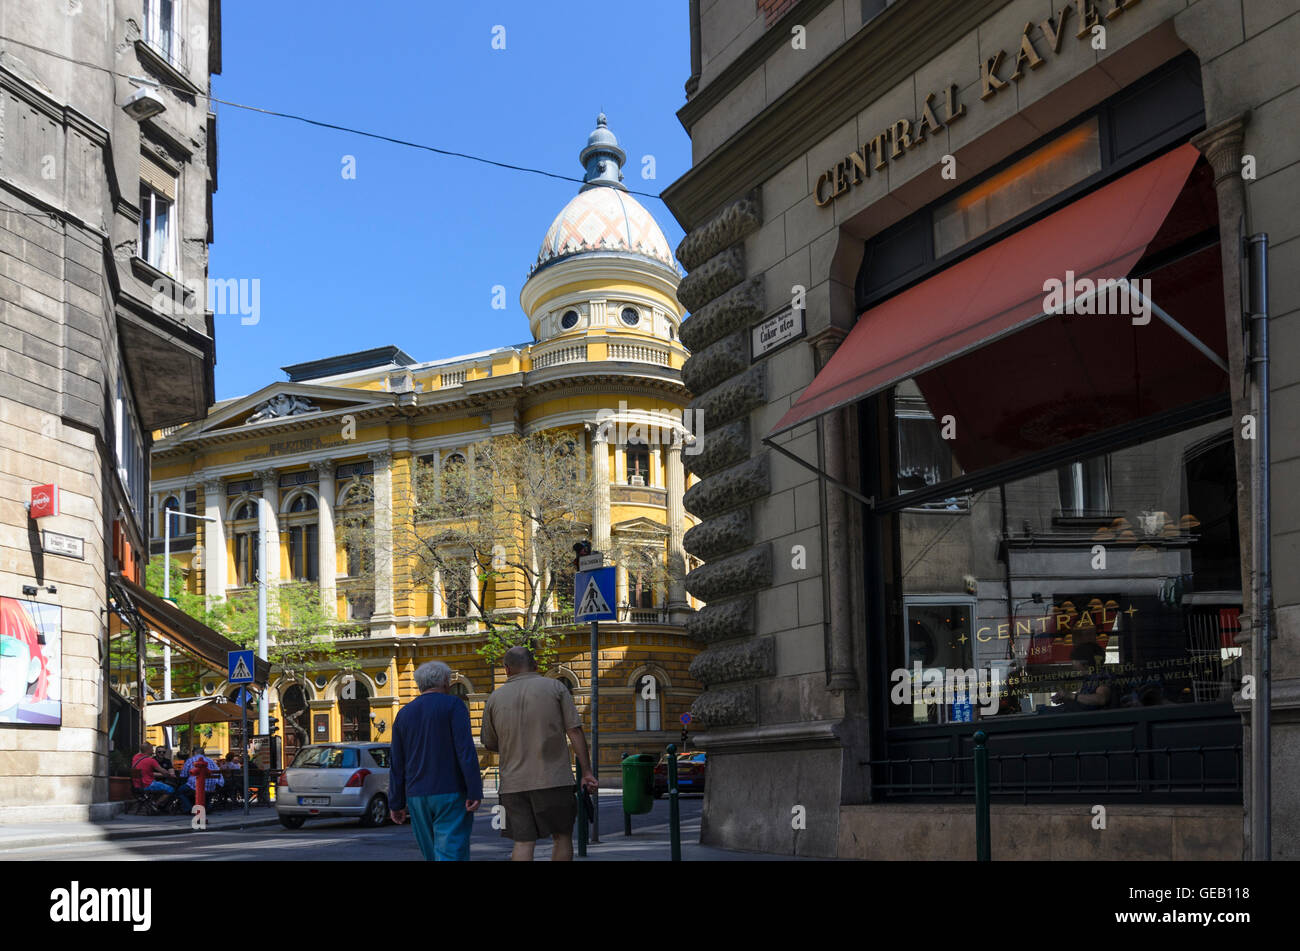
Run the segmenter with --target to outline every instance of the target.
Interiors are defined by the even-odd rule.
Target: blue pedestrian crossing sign
[[[250,650],[228,651],[228,681],[232,684],[252,683],[254,679],[254,651]]]
[[[616,567],[610,566],[579,573],[575,576],[575,622],[613,620],[617,617],[614,606],[616,602]]]

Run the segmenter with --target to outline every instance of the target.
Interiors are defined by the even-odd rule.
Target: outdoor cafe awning
[[[219,698],[201,699],[190,699],[151,702],[146,706],[145,717],[145,725],[149,727],[159,727],[239,721],[242,715],[242,709],[237,705]]]
[[[214,670],[227,671],[228,652],[241,650],[239,645],[222,634],[185,613],[174,605],[125,578],[118,578],[117,583],[129,598],[145,623],[182,649],[200,658]],[[270,663],[258,657],[255,662],[254,677],[255,683],[266,684],[270,675]]]
[[[1207,202],[1195,147],[1184,144],[865,311],[839,349],[768,435],[767,439],[910,378],[915,379],[936,419],[951,413],[959,421],[953,451],[966,473],[1019,458],[1086,434],[1145,418],[1225,392],[1227,385],[1221,275],[1217,246],[1203,240],[1217,225],[1212,198]],[[1135,274],[1149,275],[1156,318],[1139,327],[1126,316],[1052,316],[1045,312],[1045,280],[1121,279]]]

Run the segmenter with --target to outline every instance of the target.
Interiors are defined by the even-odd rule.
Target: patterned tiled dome
[[[627,191],[621,170],[626,157],[615,136],[607,127],[605,114],[600,113],[596,126],[578,157],[585,170],[584,183],[579,193],[559,213],[548,230],[530,274],[552,261],[583,253],[609,251],[632,253],[650,258],[676,271],[676,264],[667,240],[655,220]]]
[[[675,270],[675,262],[666,237],[652,216],[636,199],[621,189],[610,186],[598,186],[581,192],[568,202],[551,224],[541,245],[535,265],[530,272],[556,259],[593,251],[618,251],[635,253],[655,260]]]

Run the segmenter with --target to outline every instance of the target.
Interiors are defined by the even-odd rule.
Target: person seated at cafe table
[[[178,790],[185,801],[188,810],[192,810],[195,803],[196,791],[196,777],[193,772],[196,765],[201,762],[205,764],[208,771],[208,775],[205,781],[205,792],[211,794],[219,787],[224,786],[224,779],[216,762],[204,754],[201,745],[195,745],[191,754],[182,767],[182,776],[186,777],[184,785]]]
[[[172,786],[161,781],[161,776],[172,776],[172,770],[162,765],[154,755],[154,748],[147,742],[143,742],[132,760],[131,767],[133,771],[138,769],[140,773],[138,784],[133,776],[133,786],[137,791],[170,793],[174,790]]]
[[[1077,691],[1059,691],[1052,695],[1053,702],[1064,704],[1063,709],[1069,711],[1088,711],[1105,709],[1113,705],[1116,695],[1112,675],[1104,670],[1105,650],[1094,641],[1075,645],[1071,652],[1071,662],[1075,670],[1084,676]]]

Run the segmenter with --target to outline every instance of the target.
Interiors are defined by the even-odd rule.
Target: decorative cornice
[[[685,230],[691,231],[710,214],[785,167],[900,82],[902,70],[916,68],[932,60],[1010,0],[966,0],[956,16],[952,0],[909,0],[893,4],[854,34],[774,102],[759,111],[744,126],[663,191],[662,198]],[[708,87],[693,102],[706,98]]]
[[[699,90],[699,75],[691,77],[695,82],[695,89],[688,87],[687,93],[691,98],[676,114],[684,129],[690,134],[693,126],[757,69],[777,50],[790,40],[793,24],[808,24],[831,0],[802,0],[790,8],[779,20],[767,27],[763,33],[730,63],[714,76]]]

